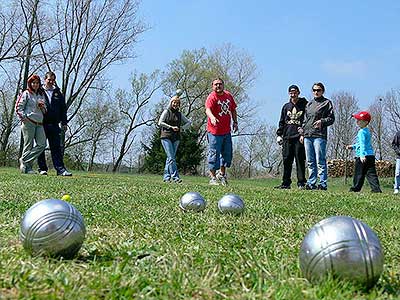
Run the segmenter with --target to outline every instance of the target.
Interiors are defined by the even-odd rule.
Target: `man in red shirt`
[[[223,185],[227,185],[226,168],[230,167],[232,159],[231,117],[233,121],[233,130],[235,133],[238,129],[236,106],[237,107],[232,95],[227,91],[224,90],[224,81],[220,78],[212,80],[212,87],[213,91],[208,96],[205,104],[206,108],[207,122],[207,135],[209,144],[208,157],[208,165],[210,173],[210,185],[219,185],[220,182]]]

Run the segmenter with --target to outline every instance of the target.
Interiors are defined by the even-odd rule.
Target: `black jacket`
[[[277,135],[283,137],[284,139],[295,138],[299,137],[298,129],[302,124],[304,119],[305,109],[308,101],[304,98],[298,98],[296,105],[290,101],[282,107],[280,119],[277,131]]]
[[[44,115],[43,123],[46,124],[58,124],[61,122],[62,125],[67,125],[67,110],[64,95],[63,95],[58,87],[56,87],[53,91],[51,101],[49,101],[46,91],[45,94],[44,92],[46,101],[47,111]]]
[[[397,156],[397,158],[400,158],[400,131],[398,131],[394,137],[392,143],[392,147],[395,152]]]

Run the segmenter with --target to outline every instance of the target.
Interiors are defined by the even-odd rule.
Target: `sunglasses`
[[[322,89],[313,89],[313,92],[322,92]]]

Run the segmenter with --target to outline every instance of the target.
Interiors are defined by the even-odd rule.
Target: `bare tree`
[[[260,123],[254,120],[253,121],[253,126],[247,128],[247,131],[235,136],[234,143],[235,144],[234,151],[234,157],[230,172],[235,177],[246,177],[250,178],[258,174],[266,173],[271,173],[279,168],[280,155],[281,153],[279,148],[275,141],[275,134],[276,128],[272,126]]]
[[[334,107],[335,121],[333,125],[329,127],[329,141],[328,156],[332,159],[347,159],[348,151],[344,147],[344,145],[352,144],[353,141],[357,132],[357,129],[354,121],[351,116],[358,111],[358,101],[351,93],[343,91],[339,91],[341,92],[334,93],[331,97],[332,102]]]
[[[69,115],[69,120],[73,119],[80,109],[84,100],[90,89],[97,88],[97,84],[107,69],[112,65],[134,57],[133,46],[137,41],[138,36],[147,29],[139,20],[137,11],[139,3],[137,0],[104,0],[100,1],[90,0],[85,1],[77,0],[57,1],[56,18],[56,26],[59,32],[58,39],[61,54],[60,63],[62,70],[62,90],[65,94],[68,108],[73,108]]]
[[[372,105],[370,106],[369,110],[372,116],[372,118],[369,127],[370,127],[373,139],[373,143],[375,151],[375,155],[379,160],[383,160],[385,157],[385,153],[387,154],[389,152],[391,140],[384,137],[390,136],[387,127],[385,119],[385,106],[382,98],[378,97]]]
[[[264,139],[262,139],[262,144],[265,150],[265,153],[260,162],[262,166],[267,172],[268,174],[279,173],[282,162],[282,148],[276,144],[276,133],[277,127],[269,125],[264,128],[265,130]]]
[[[66,148],[70,149],[79,144],[84,144],[83,149],[85,149],[87,165],[86,170],[92,172],[99,147],[102,149],[101,154],[103,156],[111,150],[106,140],[111,137],[111,133],[116,130],[118,116],[113,99],[102,90],[99,90],[89,95],[86,100],[69,128],[69,133],[65,142]]]
[[[116,95],[120,116],[120,135],[117,139],[118,147],[118,153],[113,164],[112,171],[116,172],[119,168],[125,156],[137,139],[135,134],[140,127],[149,126],[155,122],[155,117],[151,115],[151,112],[149,106],[150,101],[156,91],[161,88],[162,83],[161,79],[161,74],[159,71],[155,71],[150,75],[135,73],[132,78],[131,91],[127,92],[119,90]]]
[[[383,102],[385,109],[385,114],[388,125],[388,128],[392,135],[393,135],[398,131],[400,130],[400,89],[391,89],[391,90],[387,92],[385,96],[379,97]]]
[[[16,9],[16,2],[12,2],[8,10],[4,10],[0,6],[0,62],[3,63],[9,60],[14,60],[18,58],[22,53],[23,47],[18,46],[21,42],[24,32],[23,28],[20,26],[23,24],[21,15],[19,9]]]

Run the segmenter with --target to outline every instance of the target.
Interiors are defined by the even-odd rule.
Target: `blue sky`
[[[300,1],[272,1],[182,0],[142,0],[139,11],[142,18],[151,28],[143,34],[136,48],[137,59],[123,66],[126,71],[136,69],[141,72],[150,72],[157,68],[162,69],[172,60],[179,57],[183,50],[204,48],[211,49],[228,42],[251,55],[256,63],[259,73],[256,83],[249,92],[252,100],[260,106],[259,117],[275,126],[278,120],[281,106],[287,101],[287,87],[292,84],[299,84],[303,96],[310,97],[312,82],[320,81],[325,84],[327,98],[334,92],[343,91],[351,92],[359,101],[361,108],[366,108],[380,95],[391,89],[400,87],[400,0],[376,1],[372,0]],[[120,85],[126,81],[121,76]]]

